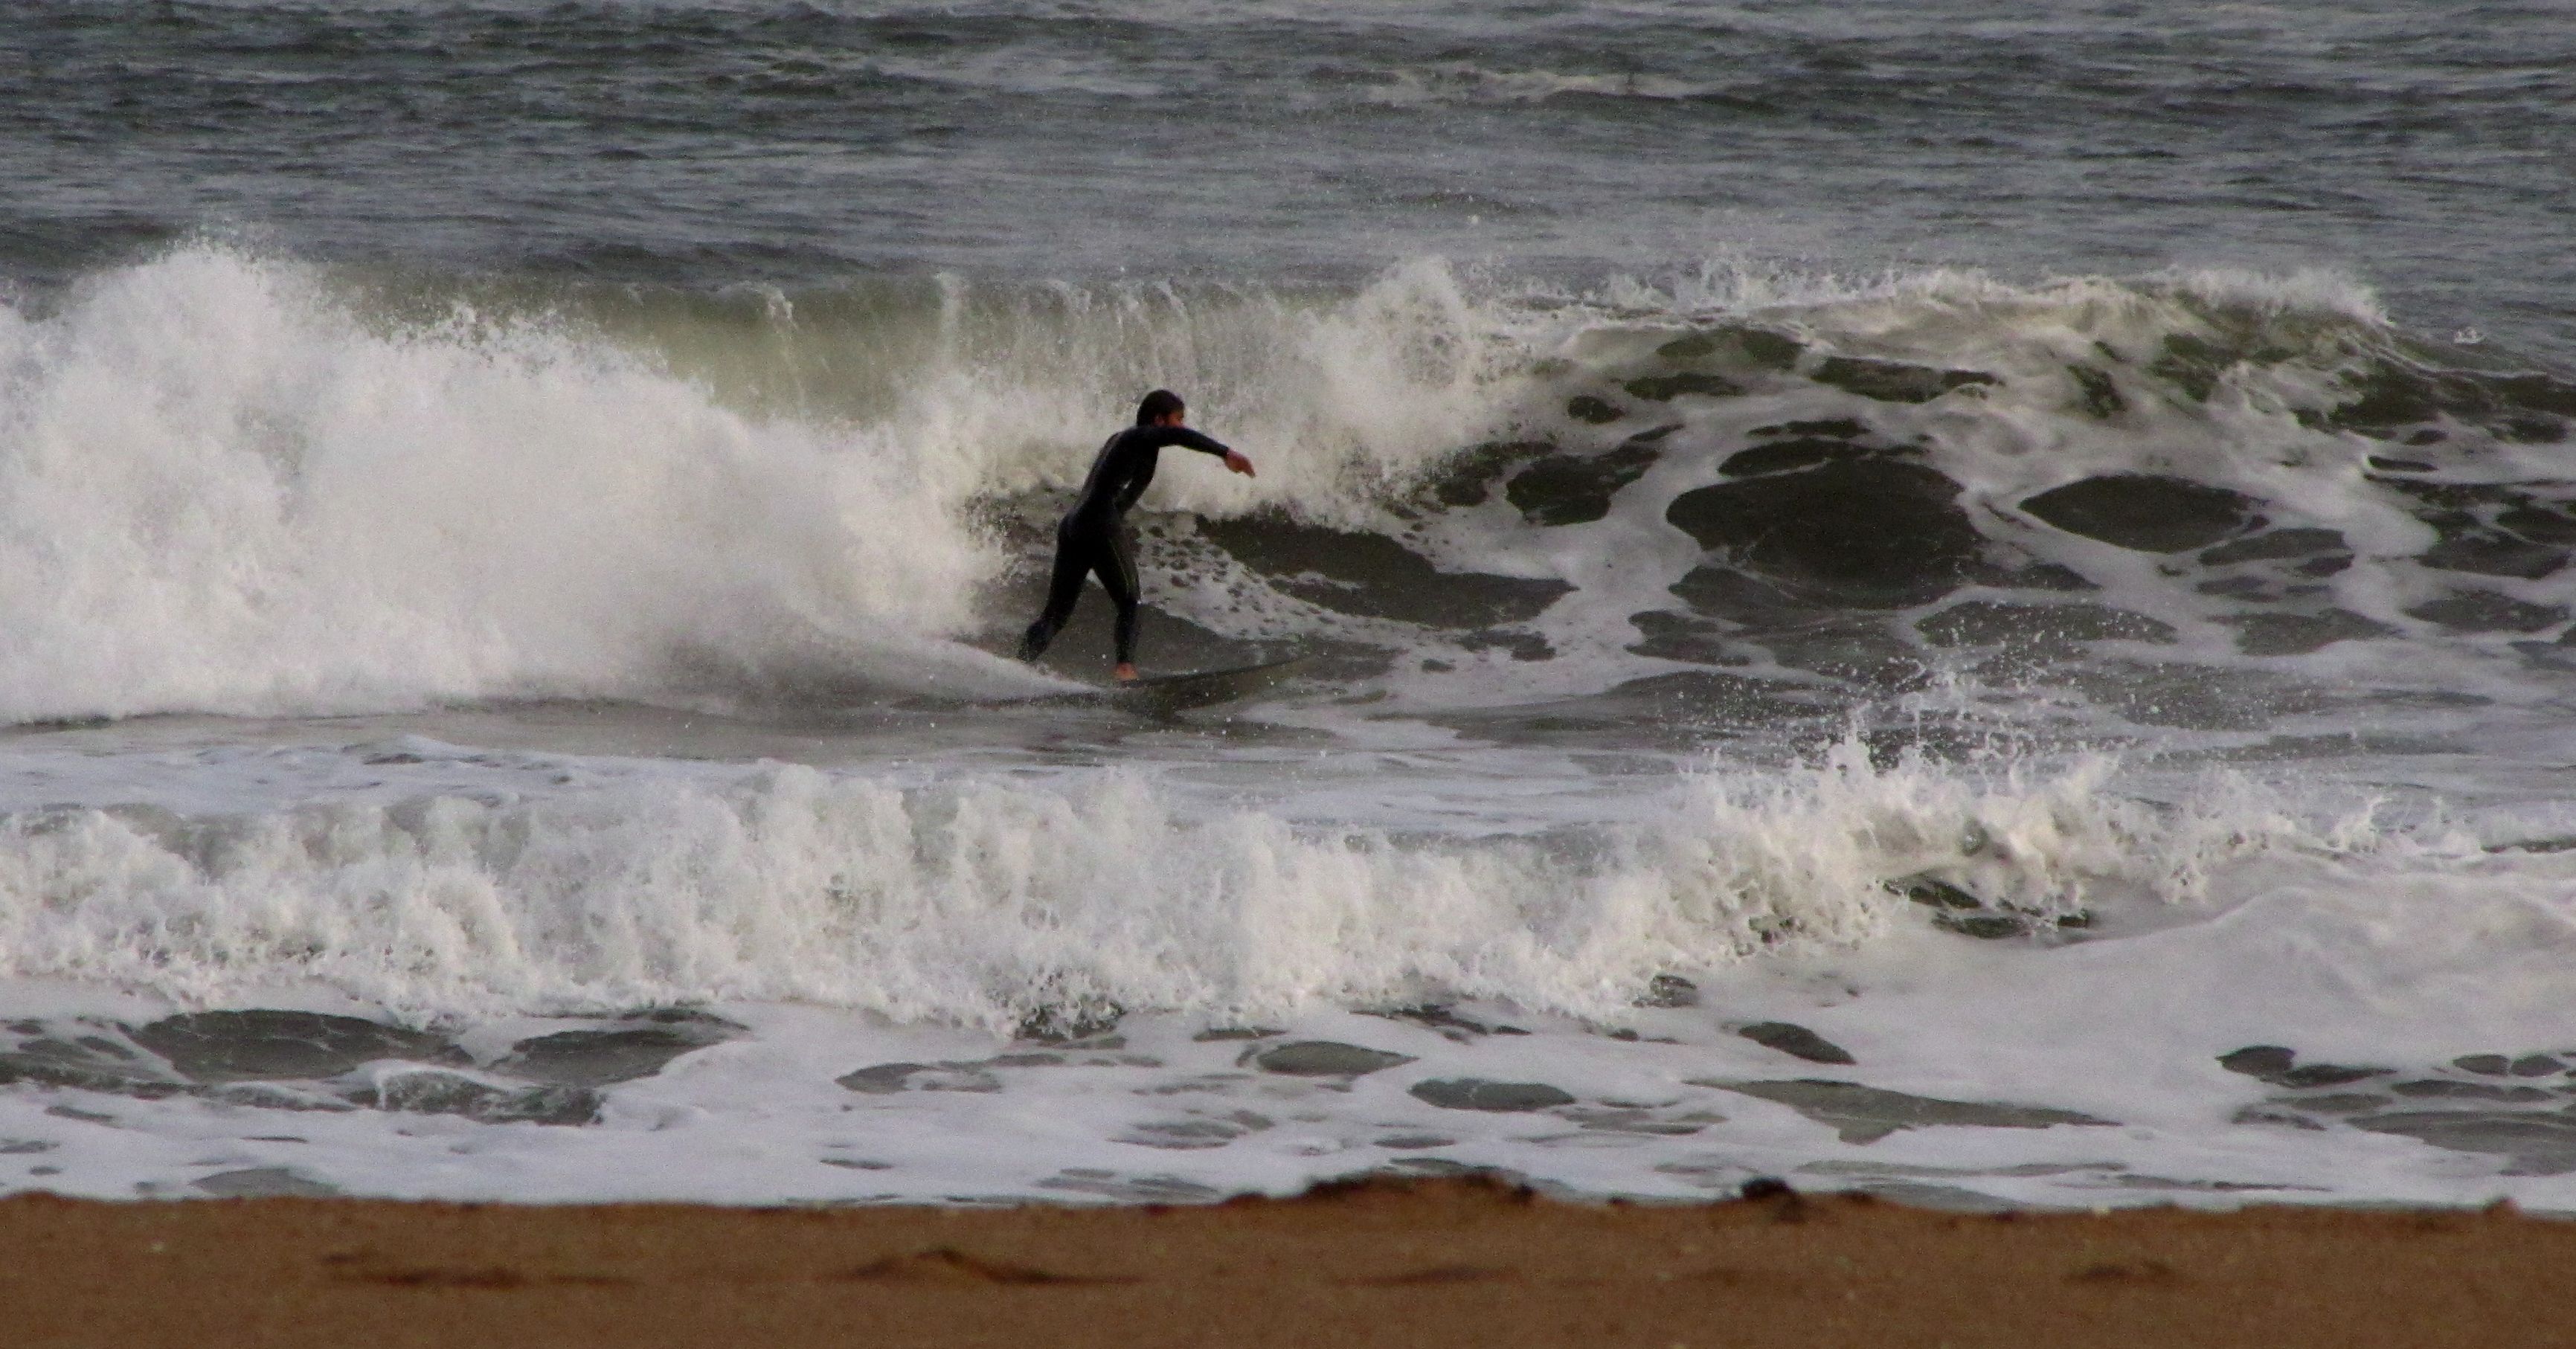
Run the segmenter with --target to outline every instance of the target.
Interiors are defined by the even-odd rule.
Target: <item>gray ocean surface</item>
[[[2471,326],[2538,356],[2565,357],[2574,24],[2560,5],[2271,4],[2172,11],[2137,4],[820,6],[633,4],[343,5],[12,3],[0,31],[0,165],[16,188],[0,226],[0,258],[19,279],[73,276],[204,230],[238,231],[306,256],[700,287],[958,271],[1024,280],[1357,278],[1393,260],[1431,254],[1576,280],[1662,273],[1728,254],[1845,273],[1928,266],[1979,266],[2016,279],[2208,266],[2344,268],[2379,288],[2401,319],[2431,332]]]
[[[1032,5],[0,3],[0,917],[0,1186],[119,1196],[280,1193],[771,1202],[1191,1201],[1361,1171],[1497,1169],[1577,1193],[1706,1197],[1765,1174],[1951,1206],[2301,1200],[2576,1207],[2576,321],[2576,12],[2557,4]],[[1107,605],[1092,595],[1041,670],[1004,659],[1042,588],[1052,526],[1100,441],[1158,384],[1262,468],[1252,481],[1175,451],[1135,517],[1151,670],[1309,657],[1297,678],[1212,708],[1106,699]]]

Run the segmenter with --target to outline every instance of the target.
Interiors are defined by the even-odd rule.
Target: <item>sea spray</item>
[[[169,710],[326,713],[478,697],[632,695],[666,682],[678,655],[711,647],[746,669],[950,628],[991,563],[911,466],[846,452],[818,427],[748,421],[619,351],[523,325],[382,335],[363,330],[300,268],[199,248],[93,281],[53,316],[7,324],[9,384],[0,398],[0,612],[15,638],[0,655],[0,715],[13,720]]]

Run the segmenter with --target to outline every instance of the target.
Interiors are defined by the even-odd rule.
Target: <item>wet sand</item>
[[[1353,1346],[1866,1345],[2379,1346],[2576,1343],[2562,1300],[2576,1257],[2576,1225],[2510,1211],[2422,1213],[2290,1208],[1973,1216],[1918,1211],[1858,1197],[1785,1195],[1706,1206],[1590,1205],[1555,1201],[1474,1179],[1327,1187],[1298,1198],[1195,1207],[784,1210],[645,1205],[543,1207],[320,1199],[103,1203],[27,1195],[0,1201],[0,1342],[29,1346],[741,1345],[746,1346]]]

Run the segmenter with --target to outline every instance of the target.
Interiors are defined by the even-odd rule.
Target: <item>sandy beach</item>
[[[646,1205],[526,1206],[290,1199],[107,1203],[26,1194],[0,1202],[0,1312],[13,1345],[974,1345],[1803,1345],[2533,1345],[2569,1342],[2555,1306],[2576,1255],[2576,1226],[2499,1209],[2461,1214],[2260,1207],[2224,1214],[2172,1210],[1952,1216],[1857,1197],[1780,1195],[1707,1206],[1587,1205],[1474,1179],[1329,1186],[1296,1198],[1181,1207],[791,1210]]]

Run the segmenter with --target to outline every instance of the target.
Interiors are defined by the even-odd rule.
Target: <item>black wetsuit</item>
[[[1019,653],[1024,661],[1041,655],[1068,618],[1079,598],[1086,573],[1097,573],[1118,610],[1115,630],[1118,663],[1132,664],[1140,587],[1122,520],[1152,482],[1162,447],[1178,446],[1218,456],[1229,454],[1228,446],[1183,426],[1139,425],[1113,435],[1098,453],[1076,504],[1058,525],[1057,551],[1045,610],[1027,630]]]

